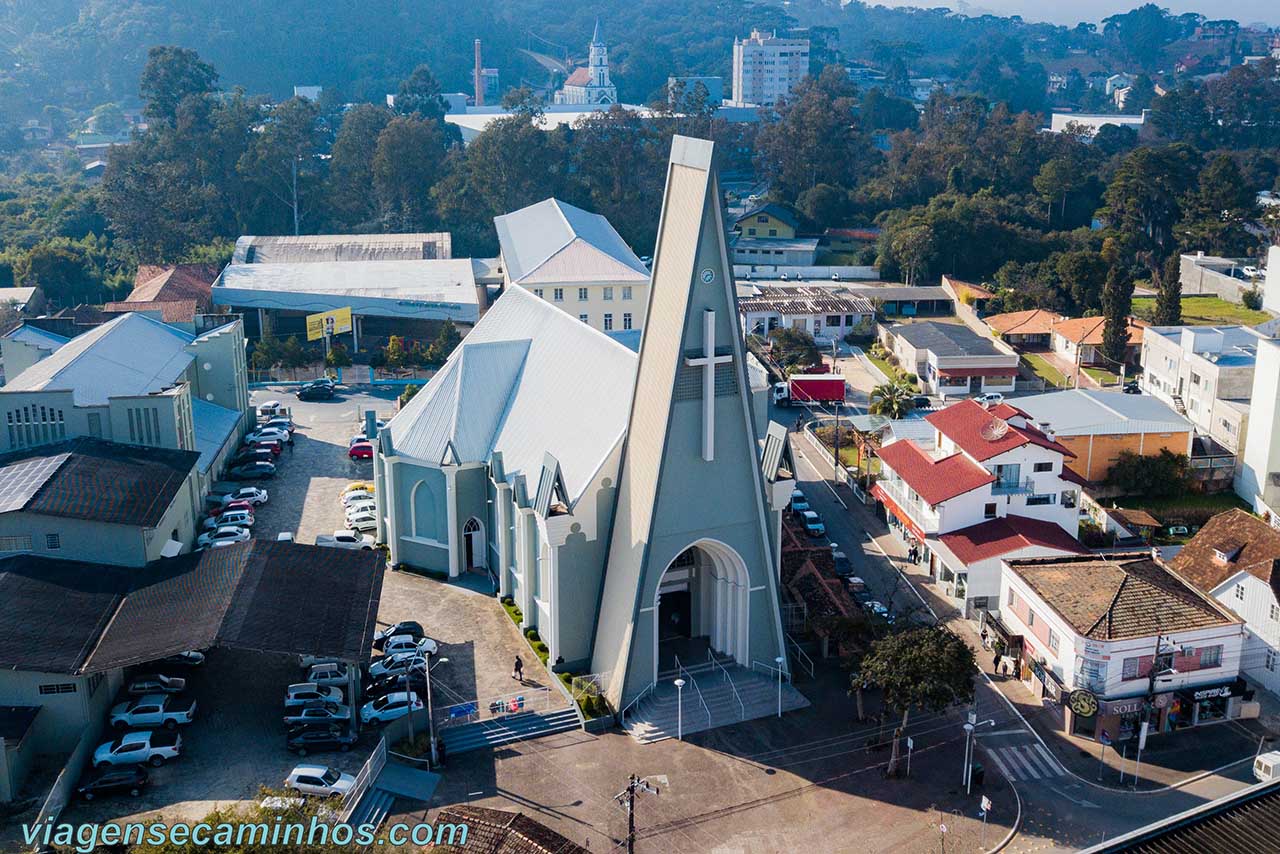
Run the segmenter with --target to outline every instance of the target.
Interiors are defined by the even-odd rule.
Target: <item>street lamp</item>
[[[431,672],[440,665],[448,662],[449,658],[441,658],[433,665],[428,662],[425,668],[427,695],[429,737],[432,767],[439,763],[437,743],[434,733],[434,721],[432,697],[432,689]],[[410,715],[410,728],[411,726],[412,709]]]
[[[677,689],[678,693],[678,740],[682,740],[682,690],[686,683],[683,678],[676,678],[673,683]]]
[[[777,656],[775,660],[778,672],[777,709],[777,715],[780,719],[782,715],[782,683],[783,667],[787,660],[781,656]]]
[[[973,755],[973,739],[975,730],[979,727],[989,725],[994,726],[996,720],[992,719],[976,723],[976,714],[970,711],[969,719],[963,726],[966,733],[965,754],[965,765],[963,779],[966,789],[966,794],[971,794]]]

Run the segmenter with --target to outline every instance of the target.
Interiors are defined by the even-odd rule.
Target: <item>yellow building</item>
[[[750,210],[735,221],[734,227],[743,237],[754,237],[792,239],[796,237],[799,221],[796,215],[780,204],[768,203]]]

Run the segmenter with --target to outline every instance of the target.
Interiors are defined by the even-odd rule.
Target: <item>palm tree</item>
[[[913,408],[913,391],[905,385],[900,383],[887,383],[875,387],[870,394],[870,413],[880,415],[895,419],[904,418]]]

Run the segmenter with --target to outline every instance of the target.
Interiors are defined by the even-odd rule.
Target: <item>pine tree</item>
[[[1181,308],[1180,255],[1176,252],[1169,255],[1158,274],[1159,280],[1153,316],[1154,325],[1169,326],[1181,324]]]
[[[1102,307],[1104,318],[1102,345],[1103,355],[1110,363],[1109,367],[1118,367],[1124,360],[1128,339],[1128,324],[1131,311],[1134,286],[1133,280],[1128,271],[1118,266],[1113,266],[1108,275],[1102,294]]]

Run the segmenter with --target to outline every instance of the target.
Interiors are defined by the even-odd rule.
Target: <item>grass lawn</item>
[[[1238,304],[1216,297],[1184,296],[1181,302],[1183,324],[1196,325],[1228,324],[1255,325],[1272,319],[1270,314],[1264,311],[1255,311]],[[1134,313],[1143,318],[1149,320],[1154,309],[1155,297],[1136,297],[1132,300]]]
[[[1066,387],[1070,384],[1067,378],[1060,371],[1041,355],[1032,353],[1022,354],[1021,359],[1036,375],[1044,380],[1049,386],[1060,387]]]
[[[863,349],[867,357],[878,368],[892,381],[896,381],[900,379],[902,374],[899,370],[890,364],[884,359],[873,356],[869,350]]]
[[[1119,380],[1119,375],[1103,368],[1091,367],[1087,367],[1082,370],[1088,375],[1101,385],[1105,386],[1118,384]]]

